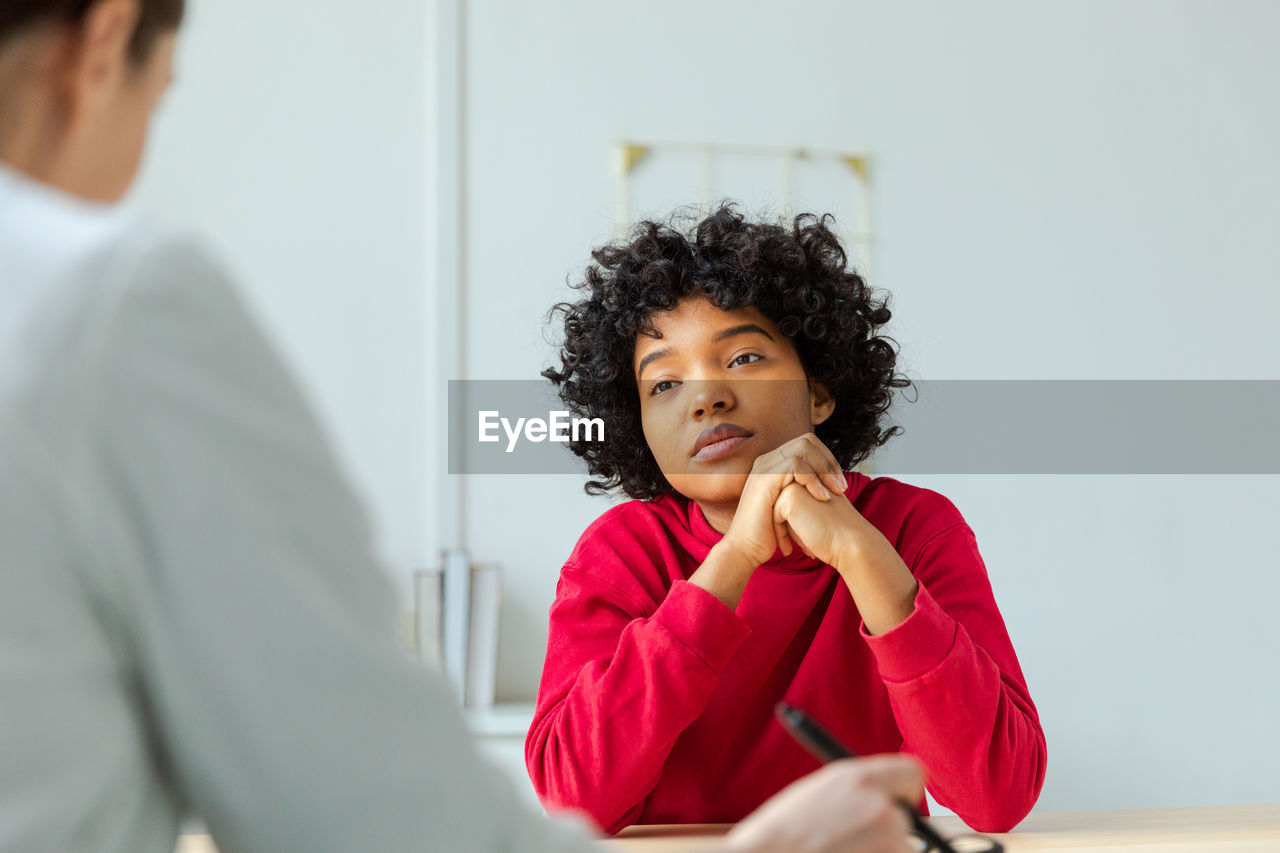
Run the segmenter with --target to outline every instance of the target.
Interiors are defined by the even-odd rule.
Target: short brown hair
[[[97,0],[0,0],[0,45],[24,29],[43,23],[62,23],[74,25],[82,21]],[[185,9],[185,0],[140,0],[140,16],[130,44],[130,57],[137,62],[145,62],[150,56],[157,37],[166,31],[176,29],[181,25]]]

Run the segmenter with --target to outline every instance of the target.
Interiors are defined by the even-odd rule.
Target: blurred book
[[[465,703],[468,707],[488,708],[493,706],[496,690],[499,632],[502,595],[500,566],[494,563],[472,565],[470,577],[470,631],[465,684]]]
[[[438,568],[421,570],[414,573],[414,601],[416,620],[416,647],[418,660],[437,671],[443,669],[443,571]]]
[[[468,645],[470,637],[470,613],[471,565],[469,555],[463,549],[446,549],[443,554],[443,581],[442,636],[444,669],[455,689],[456,695],[461,699],[466,696],[466,680]]]
[[[414,572],[417,653],[420,661],[445,673],[461,703],[469,708],[491,708],[495,702],[502,599],[501,567],[495,563],[471,563],[469,556],[463,549],[450,549],[443,553],[441,566]]]

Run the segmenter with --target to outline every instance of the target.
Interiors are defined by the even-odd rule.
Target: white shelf
[[[536,708],[533,702],[523,703],[505,703],[482,709],[463,708],[468,727],[482,755],[512,781],[519,796],[531,807],[542,810],[526,769],[524,758],[524,742]]]
[[[531,724],[535,708],[534,702],[528,703],[504,703],[495,705],[489,708],[465,708],[464,713],[468,727],[476,738],[524,738]]]

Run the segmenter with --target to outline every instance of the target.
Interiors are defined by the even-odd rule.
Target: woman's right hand
[[[919,764],[904,756],[881,756],[864,759],[847,759],[831,763],[784,788],[735,826],[725,838],[724,853],[909,853],[912,849],[908,834],[910,824],[899,802],[916,803],[923,797],[923,776]]]
[[[825,501],[848,488],[845,476],[834,456],[812,431],[787,442],[775,449],[756,458],[729,528],[719,546],[731,550],[753,566],[763,565],[780,547],[784,555],[789,555],[795,546],[785,523],[776,523],[774,517],[774,505],[782,491],[793,482],[805,487],[814,498]]]

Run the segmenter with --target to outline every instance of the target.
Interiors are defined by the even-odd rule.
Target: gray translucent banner
[[[550,381],[536,380],[449,380],[448,471],[453,474],[587,474],[586,464],[570,451],[566,442],[558,441],[560,418],[554,413],[566,411]],[[540,435],[535,420],[541,420],[546,427]],[[571,422],[563,432],[571,434]]]
[[[886,422],[905,429],[874,454],[871,468],[884,474],[1280,474],[1280,380],[916,380],[913,389],[898,391]],[[585,474],[585,464],[568,450],[566,439],[575,428],[595,439],[602,425],[574,424],[548,382],[539,380],[449,382],[449,472],[457,474]],[[753,398],[755,409],[743,404],[738,411],[759,413],[762,396],[773,392],[761,386],[789,384],[737,380],[730,386]],[[680,404],[687,405],[695,391],[691,383],[682,384]]]

